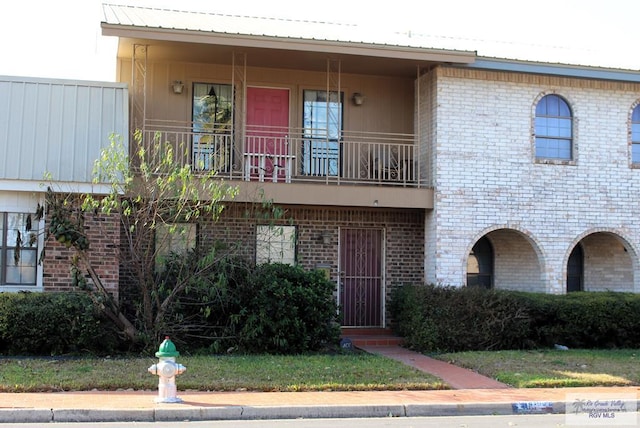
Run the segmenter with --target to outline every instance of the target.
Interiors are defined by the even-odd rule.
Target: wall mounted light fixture
[[[331,233],[328,231],[322,231],[319,237],[321,242],[326,245],[330,244],[331,242]]]
[[[359,106],[361,106],[364,102],[365,96],[358,92],[356,92],[352,94],[352,98],[351,98],[354,105]]]
[[[172,82],[172,89],[175,94],[182,94],[184,87],[183,81],[177,80]]]

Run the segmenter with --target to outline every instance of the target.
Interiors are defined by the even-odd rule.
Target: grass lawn
[[[363,353],[351,354],[288,356],[204,356],[180,357],[176,360],[188,369],[176,379],[179,390],[219,391],[249,390],[254,391],[294,391],[367,390],[442,389],[447,388],[439,379],[389,359]],[[25,359],[0,358],[0,392],[79,391],[96,389],[103,390],[129,389],[140,390],[157,390],[158,377],[147,372],[148,367],[158,361],[154,358],[135,358]]]
[[[640,350],[574,350],[564,351],[554,350],[520,351],[468,352],[435,355],[435,358],[472,370],[518,388],[598,386],[625,386],[640,385]]]
[[[448,388],[439,379],[384,357],[357,352],[352,354],[283,356],[202,356],[180,357],[176,360],[186,366],[187,371],[176,379],[179,390],[220,391],[248,390],[253,391],[310,391],[423,390]],[[468,352],[434,355],[434,357],[477,372],[518,388],[598,386],[623,386],[640,385],[640,350],[541,350],[529,351]],[[148,373],[147,368],[158,360],[154,358],[0,358],[0,392],[70,391],[131,389],[136,390],[156,390],[158,377]]]

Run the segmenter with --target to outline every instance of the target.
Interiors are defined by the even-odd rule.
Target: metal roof
[[[640,72],[624,65],[622,60],[606,64],[594,62],[593,53],[560,46],[526,45],[521,43],[440,36],[411,32],[397,32],[359,24],[223,14],[199,11],[187,11],[112,4],[103,4],[105,20],[102,24],[104,35],[134,38],[147,38],[159,40],[220,44],[338,53],[441,62],[488,69],[539,73],[638,82],[640,78]]]
[[[313,47],[313,42],[335,43],[340,45],[359,46],[365,45],[371,48],[379,48],[388,52],[396,49],[415,52],[418,57],[431,53],[451,56],[448,60],[452,62],[468,63],[472,62],[476,51],[452,48],[444,44],[428,46],[423,38],[413,38],[410,33],[386,32],[376,28],[369,28],[358,24],[248,16],[232,15],[207,12],[187,11],[109,4],[103,4],[105,19],[102,25],[105,34],[123,37],[144,37],[141,32],[135,33],[133,29],[146,29],[148,34],[156,30],[165,30],[163,37],[167,40],[178,40],[169,35],[188,32],[193,33],[275,39],[285,42],[309,42]]]

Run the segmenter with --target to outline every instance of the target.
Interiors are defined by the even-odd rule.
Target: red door
[[[340,303],[343,315],[342,325],[352,327],[382,327],[382,288],[383,284],[382,267],[383,256],[382,251],[382,241],[383,231],[379,229],[341,229],[340,238],[340,265],[342,273],[341,278]]]
[[[289,125],[289,91],[284,89],[249,87],[247,91],[247,123],[245,153],[245,178],[254,179],[279,181],[289,177],[291,165],[287,137]]]

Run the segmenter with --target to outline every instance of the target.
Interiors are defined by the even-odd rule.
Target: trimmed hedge
[[[32,355],[97,354],[104,355],[114,352],[118,347],[118,337],[110,322],[100,317],[89,298],[85,294],[66,292],[56,293],[0,293],[0,355]]]
[[[629,293],[599,292],[585,292],[556,295],[465,287],[417,286],[410,285],[397,288],[392,294],[390,310],[396,332],[403,337],[407,346],[422,352],[455,352],[472,350],[525,349],[552,347],[555,343],[574,348],[640,348],[640,295]]]
[[[520,300],[530,316],[530,336],[533,343],[541,348],[560,344],[575,348],[640,348],[640,295],[629,293],[607,292],[578,292],[565,295],[555,295],[511,292]]]

